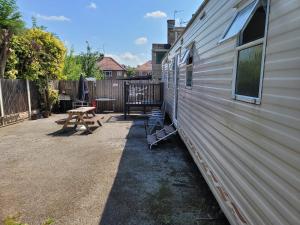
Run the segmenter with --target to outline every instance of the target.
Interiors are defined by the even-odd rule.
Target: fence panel
[[[79,82],[77,81],[59,81],[58,86],[58,90],[59,88],[60,93],[65,92],[65,94],[70,95],[72,100],[78,99],[77,98],[78,86]]]
[[[3,79],[1,83],[2,85],[2,89],[3,101],[4,111],[5,115],[9,115],[23,112],[27,112],[29,110],[28,103],[27,90],[26,81],[24,80],[13,80]]]
[[[38,87],[33,81],[30,81],[29,84],[30,88],[30,92],[31,106],[31,110],[35,110],[40,109],[40,96],[39,92]]]
[[[132,81],[124,80],[99,80],[95,82],[91,81],[88,82],[89,94],[90,101],[94,99],[101,98],[109,98],[116,99],[115,103],[115,112],[124,112],[124,83],[130,83],[138,85],[139,84],[155,84],[159,83],[149,80],[136,80]],[[60,81],[54,86],[58,88],[60,93],[64,92],[68,95],[70,95],[73,101],[77,99],[78,85],[78,81]],[[105,110],[112,109],[112,102],[104,102],[106,103],[101,103],[100,107]],[[160,91],[156,89],[160,87],[157,87],[155,90],[151,90],[151,93],[155,94],[154,98],[156,99],[160,97]],[[149,88],[156,88],[153,86],[149,86]],[[150,89],[149,92],[150,95]]]
[[[100,81],[96,81],[96,91],[95,98],[111,98],[116,99],[115,103],[115,111],[118,112],[122,112],[124,107],[123,89],[125,81],[121,80],[98,80]],[[110,102],[108,103],[104,103],[102,104],[106,104],[105,108],[112,108],[112,103]]]

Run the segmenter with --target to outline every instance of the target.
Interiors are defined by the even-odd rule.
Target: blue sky
[[[135,66],[151,59],[151,43],[166,43],[166,20],[174,17],[174,10],[183,10],[183,12],[178,13],[176,17],[178,21],[188,21],[199,6],[203,0],[100,0],[95,0],[91,1],[83,0],[17,0],[19,8],[29,28],[31,25],[31,16],[37,17],[38,25],[45,25],[48,31],[52,32],[59,36],[65,43],[69,49],[72,45],[77,53],[85,50],[85,41],[89,41],[94,50],[100,51],[115,58],[123,64]]]

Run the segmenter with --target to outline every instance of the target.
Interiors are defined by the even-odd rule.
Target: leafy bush
[[[50,107],[50,108],[59,101],[59,91],[57,90],[55,90],[51,88],[49,88],[49,95],[48,99]]]
[[[13,74],[19,79],[24,79],[35,80],[48,78],[49,80],[62,79],[64,78],[62,72],[64,65],[64,61],[65,57],[66,49],[62,41],[61,41],[55,36],[52,33],[36,28],[26,30],[23,35],[15,35],[12,39],[10,46],[11,53],[9,58],[7,62],[6,71],[6,78]],[[15,69],[17,73],[12,72]]]

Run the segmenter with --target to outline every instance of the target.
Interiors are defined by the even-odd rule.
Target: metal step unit
[[[157,130],[154,134],[148,135],[147,136],[147,140],[149,147],[150,151],[152,148],[152,146],[156,145],[160,142],[177,133],[177,129],[174,128],[173,124],[167,126],[166,127],[165,125],[163,129],[159,130]]]

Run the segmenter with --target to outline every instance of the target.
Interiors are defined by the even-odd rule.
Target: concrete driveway
[[[40,225],[48,218],[52,218],[57,225],[129,225],[191,224],[224,225],[228,223],[205,182],[179,138],[175,137],[150,152],[147,148],[143,120],[133,120],[123,121],[119,115],[106,115],[104,126],[96,130],[90,135],[84,135],[70,131],[62,135],[56,131],[61,127],[53,122],[63,115],[56,115],[51,118],[25,122],[0,129],[0,222],[10,215],[20,215],[20,220],[31,225]]]

